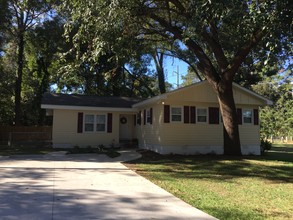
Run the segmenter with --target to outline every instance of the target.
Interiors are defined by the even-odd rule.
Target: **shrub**
[[[272,143],[267,140],[261,139],[261,145],[260,143],[261,151],[261,155],[264,155],[264,153],[272,148]]]

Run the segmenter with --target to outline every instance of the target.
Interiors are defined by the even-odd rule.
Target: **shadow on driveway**
[[[0,161],[0,218],[12,220],[17,219],[27,220],[38,219],[79,219],[166,219],[170,220],[193,219],[213,219],[212,217],[192,207],[143,178],[127,168],[119,162],[122,158],[114,160],[102,155],[77,155],[71,156],[36,157],[22,156],[13,157],[9,159]]]

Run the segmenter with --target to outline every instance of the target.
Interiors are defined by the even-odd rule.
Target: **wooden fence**
[[[50,126],[0,126],[0,145],[6,145],[10,146],[16,143],[30,143],[34,142],[37,143],[47,142],[51,142],[52,138],[52,127]]]

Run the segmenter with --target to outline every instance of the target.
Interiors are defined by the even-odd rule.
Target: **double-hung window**
[[[96,115],[96,131],[99,132],[105,132],[106,130],[106,115]]]
[[[252,110],[243,110],[242,113],[243,119],[243,123],[248,124],[252,124]]]
[[[182,122],[182,108],[180,107],[171,107],[171,121],[174,122]]]
[[[87,132],[105,132],[106,130],[106,115],[102,114],[95,115],[91,114],[86,114],[85,116],[84,131]]]
[[[207,108],[197,108],[197,115],[196,113],[197,117],[197,122],[200,123],[207,123],[208,119],[207,117],[208,113]]]
[[[151,122],[151,116],[150,109],[147,109],[146,112],[146,122],[150,124]]]
[[[85,115],[85,120],[84,131],[87,132],[93,132],[94,130],[95,116],[93,115]]]

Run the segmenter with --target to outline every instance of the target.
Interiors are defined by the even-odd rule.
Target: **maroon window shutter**
[[[190,123],[195,124],[196,122],[196,107],[195,106],[191,106],[190,109]]]
[[[190,115],[189,106],[184,106],[184,123],[189,123],[190,121]]]
[[[254,125],[259,125],[259,113],[258,109],[254,109],[253,111],[254,119]]]
[[[150,108],[150,124],[152,124],[153,118],[153,110],[154,109]]]
[[[242,124],[242,109],[238,108],[237,111],[237,116],[238,124]]]
[[[83,114],[84,113],[80,112],[79,111],[78,116],[77,131],[77,133],[82,133],[83,131]]]
[[[170,105],[164,105],[164,123],[170,123]]]
[[[219,124],[219,108],[215,107],[209,107],[209,124]]]
[[[112,113],[108,113],[107,118],[107,131],[108,133],[112,133],[112,117],[113,119]]]
[[[146,125],[146,110],[144,109],[143,117],[144,121],[144,125]]]

